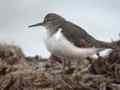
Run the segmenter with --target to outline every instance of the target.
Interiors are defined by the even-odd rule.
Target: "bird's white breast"
[[[50,34],[48,30],[47,35],[47,37],[45,41],[46,46],[49,51],[53,54],[59,56],[68,56],[72,55],[73,52],[74,54],[73,49],[77,48],[75,46],[65,38],[61,31],[63,30],[61,29],[59,29],[55,34],[51,35]]]

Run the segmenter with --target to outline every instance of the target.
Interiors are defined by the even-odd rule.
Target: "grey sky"
[[[118,39],[118,34],[120,31],[120,1],[118,0],[68,0],[20,0],[0,0],[0,41],[4,41],[16,44],[20,46],[24,50],[25,54],[30,55],[40,54],[40,55],[44,56],[48,55],[47,50],[46,51],[43,41],[44,36],[45,38],[45,32],[42,27],[35,28],[31,29],[27,28],[28,25],[36,23],[42,21],[44,16],[48,13],[51,12],[57,13],[61,15],[67,19],[67,20],[71,21],[84,28],[85,30],[98,39],[102,40],[109,41],[112,39],[114,40]]]

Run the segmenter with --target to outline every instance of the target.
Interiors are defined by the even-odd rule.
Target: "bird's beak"
[[[43,26],[44,23],[42,22],[43,23],[39,23],[27,26],[30,28],[32,27]]]

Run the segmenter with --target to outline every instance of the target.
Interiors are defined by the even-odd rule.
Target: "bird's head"
[[[56,28],[60,26],[64,23],[65,19],[62,17],[54,13],[50,13],[48,14],[44,17],[44,18],[43,22],[32,25],[28,26],[31,28],[32,27],[41,26],[45,26],[43,27],[48,28],[52,27]]]

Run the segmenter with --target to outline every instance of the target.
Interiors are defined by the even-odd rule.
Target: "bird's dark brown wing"
[[[87,45],[93,43],[91,42],[96,42],[96,39],[94,38],[85,31],[85,30],[78,26],[70,22],[67,22],[62,25],[61,26],[63,35],[76,46],[78,47],[82,47],[82,46],[85,42]]]

